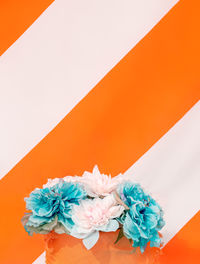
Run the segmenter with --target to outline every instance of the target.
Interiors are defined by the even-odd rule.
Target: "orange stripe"
[[[187,264],[189,263],[194,264],[198,264],[200,260],[200,224],[199,226],[200,220],[200,210],[181,230],[166,246],[163,250],[163,253],[160,258],[160,264]]]
[[[0,2],[0,56],[20,37],[27,29],[42,13],[54,0],[17,0],[4,0]]]
[[[200,57],[199,51],[200,41],[198,37],[200,22],[198,18],[199,1],[192,1],[181,1],[139,44],[88,94],[56,128],[2,179],[0,186],[0,207],[6,217],[1,217],[0,222],[1,227],[10,227],[2,229],[0,248],[4,248],[0,256],[3,263],[30,263],[43,249],[41,239],[37,236],[29,238],[20,224],[20,219],[23,214],[25,205],[23,199],[34,187],[39,186],[46,181],[48,177],[60,177],[82,173],[84,169],[91,170],[94,164],[98,164],[101,170],[115,174],[124,171],[146,151],[173,125],[187,112],[200,97],[199,83],[199,69],[198,64]],[[189,12],[190,20],[186,19]],[[72,253],[67,252],[69,258]]]

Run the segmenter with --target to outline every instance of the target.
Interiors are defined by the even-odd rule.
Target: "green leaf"
[[[120,230],[118,234],[118,236],[115,242],[113,243],[115,244],[124,236],[123,229],[121,227]]]

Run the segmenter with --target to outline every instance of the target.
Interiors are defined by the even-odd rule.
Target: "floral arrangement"
[[[76,176],[68,176],[62,179],[58,178],[49,181],[40,189],[36,188],[25,201],[27,209],[31,213],[26,213],[22,219],[25,230],[31,235],[35,232],[36,233],[46,234],[53,231],[59,234],[65,233],[82,240],[86,248],[89,249],[95,245],[99,238],[100,232],[114,232],[120,229],[117,237],[115,243],[123,236],[130,240],[134,248],[139,247],[142,253],[150,241],[150,247],[160,247],[161,243],[161,238],[158,232],[161,230],[165,223],[163,219],[163,211],[157,202],[149,195],[144,192],[140,185],[124,179],[121,174],[113,178],[100,173],[97,166],[95,166],[92,173],[85,172],[82,177]]]

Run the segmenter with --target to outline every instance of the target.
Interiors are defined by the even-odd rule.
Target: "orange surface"
[[[46,264],[72,264],[76,263],[87,264],[102,264],[115,263],[123,264],[121,263],[132,264],[157,264],[157,261],[159,261],[160,249],[147,247],[147,248],[143,254],[137,249],[134,253],[131,245],[127,239],[123,238],[116,244],[113,244],[117,237],[117,233],[112,232],[110,233],[100,233],[100,238],[95,246],[91,250],[87,250],[83,245],[81,241],[75,238],[72,238],[65,234],[61,235],[56,235],[45,245],[49,245],[46,249]]]
[[[0,0],[0,55],[2,55],[26,30],[41,14],[54,0]]]
[[[102,171],[115,175],[126,170],[182,117],[194,104],[200,97],[200,72],[199,68],[200,54],[199,50],[200,42],[198,31],[200,26],[199,11],[200,4],[198,0],[184,1],[180,2],[115,68],[66,116],[58,126],[0,181],[0,206],[1,210],[5,216],[0,218],[1,233],[0,242],[0,259],[2,264],[27,264],[32,262],[45,248],[40,236],[29,237],[23,229],[20,221],[25,209],[24,197],[28,195],[35,187],[39,187],[46,182],[47,178],[62,177],[66,175],[82,174],[83,170],[91,170],[94,164],[98,164]],[[66,253],[69,260],[75,254],[85,255],[79,245],[80,250],[76,252],[74,247],[70,247]],[[104,263],[104,256],[99,261]],[[88,264],[90,259],[88,253]]]
[[[47,264],[65,264],[66,262],[69,264],[79,263],[86,264],[90,263],[94,264],[117,263],[123,263],[130,264],[134,263],[141,264],[199,264],[200,256],[200,212],[190,220],[162,250],[148,247],[142,255],[139,250],[133,253],[130,243],[124,238],[119,241],[118,244],[114,245],[113,241],[115,241],[117,234],[115,233],[100,233],[100,238],[98,242],[91,250],[87,251],[78,239],[72,238],[67,235],[55,235],[46,243],[47,249],[46,260]],[[81,254],[77,254],[77,252],[81,252]]]

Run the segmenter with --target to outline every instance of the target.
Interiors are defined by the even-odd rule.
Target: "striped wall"
[[[1,209],[4,214],[1,218],[0,263],[31,263],[40,264],[45,263],[43,236],[28,237],[20,223],[25,207],[23,199],[33,189],[40,186],[49,178],[80,174],[85,170],[91,170],[94,164],[98,164],[101,171],[114,175],[125,171],[124,177],[132,177],[139,182],[155,196],[163,206],[167,223],[164,232],[164,248],[159,259],[160,263],[193,263],[198,263],[199,202],[200,144],[199,136],[200,128],[200,81],[199,59],[200,59],[198,30],[200,25],[198,12],[200,5],[197,0],[185,1],[159,0],[121,1],[74,0],[43,1],[10,1],[0,3],[0,33],[3,40],[0,44],[0,92],[1,125],[0,178],[0,201]],[[69,239],[69,244],[63,244],[63,248],[53,256],[47,251],[47,262],[63,264],[68,257],[68,263],[116,263],[119,259],[118,250],[110,248],[111,255],[109,259],[102,254],[84,252],[81,243],[75,243]],[[140,257],[139,263],[153,262],[149,252],[146,256]],[[128,263],[132,263],[133,255],[122,255]],[[106,244],[109,238],[103,237],[101,242]]]

